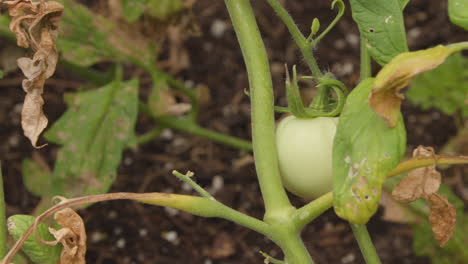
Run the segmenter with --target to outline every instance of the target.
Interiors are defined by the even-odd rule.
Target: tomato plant
[[[332,190],[332,155],[333,141],[338,121],[338,118],[332,117],[320,117],[309,119],[303,119],[292,116],[288,116],[280,121],[276,130],[276,140],[280,171],[282,177],[283,183],[287,190],[298,196],[308,199],[314,199]]]

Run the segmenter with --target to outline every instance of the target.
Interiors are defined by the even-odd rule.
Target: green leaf
[[[123,17],[127,22],[132,23],[136,22],[145,11],[146,7],[146,4],[151,0],[120,0],[121,5],[122,9]]]
[[[338,124],[333,146],[333,182],[334,208],[337,215],[355,224],[365,224],[378,208],[382,186],[389,172],[396,167],[404,155],[406,148],[406,133],[401,113],[395,128],[389,128],[383,119],[374,112],[369,104],[368,98],[375,79],[370,78],[363,81],[349,94]]]
[[[134,141],[134,130],[138,109],[138,84],[137,79],[123,83],[116,81],[99,89],[95,90],[77,93],[71,97],[71,102],[67,111],[45,134],[46,140],[62,145],[58,153],[53,173],[54,183],[54,195],[60,194],[68,196],[80,196],[107,192],[116,177],[117,169],[121,159],[123,150]]]
[[[72,1],[59,0],[65,7],[64,15],[61,22],[59,37],[57,46],[62,52],[65,59],[77,65],[86,67],[92,65],[105,59],[110,59],[114,61],[131,61],[141,65],[147,63],[155,58],[155,50],[145,37],[126,25],[119,24],[98,14],[94,13],[85,6]]]
[[[149,1],[146,7],[147,8],[146,12],[151,16],[158,19],[163,20],[164,20],[182,10],[183,6],[183,1],[181,0],[151,0],[153,1]]]
[[[360,41],[365,41],[370,54],[380,65],[385,65],[394,57],[400,53],[408,51],[407,41],[406,40],[404,23],[401,4],[401,0],[350,0],[353,18],[358,25],[362,37],[364,38]]]
[[[397,0],[399,1],[400,9],[403,11],[407,5],[410,1],[411,0]]]
[[[52,176],[50,172],[45,169],[32,159],[25,159],[22,163],[22,173],[23,181],[29,191],[34,194],[41,197],[45,197],[50,196],[51,190],[51,186]]]
[[[468,59],[458,53],[451,56],[441,65],[435,69],[417,76],[413,81],[410,88],[406,93],[407,98],[414,104],[419,106],[423,109],[426,110],[430,108],[437,108],[446,114],[450,115],[460,110],[466,118],[468,115],[468,107],[465,103],[465,96],[468,91]]]
[[[45,245],[36,240],[34,235],[30,235],[26,240],[22,247],[22,251],[30,258],[32,262],[37,263],[48,263],[52,264],[57,262],[60,256],[62,247],[61,244],[54,246]],[[35,217],[28,215],[14,215],[8,218],[7,225],[9,234],[17,241],[28,228],[34,223]],[[38,236],[42,239],[48,241],[53,241],[56,239],[48,232],[48,228],[45,224],[41,223],[37,226],[36,232]]]
[[[448,0],[448,11],[449,17],[452,23],[461,27],[465,29],[466,30],[468,30],[468,0]]]
[[[320,21],[316,18],[314,18],[311,26],[311,36],[313,36],[319,31],[320,27]]]

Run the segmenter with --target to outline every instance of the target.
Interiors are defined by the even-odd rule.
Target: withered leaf
[[[441,181],[441,177],[440,172],[436,171],[434,167],[426,167],[422,168],[412,170],[403,180],[401,180],[398,184],[393,191],[392,195],[396,200],[404,202],[411,202],[416,200],[420,198],[424,198],[436,192],[439,188]]]
[[[437,192],[439,188],[441,181],[441,176],[439,172],[435,169],[435,164],[427,167],[419,168],[413,170],[404,178],[397,185],[392,192],[392,196],[398,201],[407,202],[411,202],[416,200],[420,198],[425,198]],[[428,157],[433,156],[435,159],[435,154],[433,148],[427,148],[420,146],[414,150],[413,155],[414,158],[421,157]]]
[[[44,103],[42,96],[45,81],[54,73],[58,59],[58,53],[55,43],[58,33],[58,23],[62,15],[63,10],[63,6],[59,3],[52,1],[11,0],[2,2],[9,8],[9,13],[12,18],[10,25],[10,30],[17,36],[17,45],[26,48],[31,47],[34,52],[33,58],[21,57],[17,62],[19,66],[26,78],[22,83],[23,89],[26,93],[25,99],[22,112],[22,125],[25,136],[29,138],[33,146],[37,148],[37,141],[39,136],[48,124],[47,119],[43,112],[42,107]]]
[[[428,197],[430,204],[430,211],[429,220],[432,226],[432,230],[434,234],[436,239],[441,247],[444,247],[449,240],[452,235],[456,225],[456,210],[454,206],[448,202],[447,198],[437,194],[433,194]]]
[[[73,210],[69,208],[66,208],[59,211],[54,214],[54,219],[62,228],[58,230],[51,228],[48,229],[54,236],[63,246],[63,247],[60,259],[60,263],[65,264],[82,264],[86,263],[85,259],[86,247],[86,235],[85,226],[83,221],[81,217]]]
[[[395,57],[377,74],[369,100],[372,109],[379,115],[386,120],[388,127],[395,127],[400,110],[401,102],[404,98],[400,90],[407,86],[416,75],[430,70],[435,68],[444,62],[448,56],[460,49],[454,45],[450,46],[444,46],[440,45],[433,48],[412,52],[404,52]]]

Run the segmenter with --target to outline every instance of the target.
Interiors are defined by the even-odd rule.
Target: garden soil
[[[221,219],[204,219],[181,212],[127,201],[113,201],[93,205],[79,212],[85,221],[88,237],[87,263],[106,264],[156,263],[160,264],[263,263],[260,250],[278,258],[282,258],[280,249],[261,235]],[[195,2],[192,11],[183,14],[199,33],[182,32],[182,37],[172,41],[166,40],[161,46],[160,66],[189,86],[198,87],[204,98],[198,122],[204,127],[241,138],[250,139],[249,99],[243,91],[249,86],[239,47],[223,1],[200,0]],[[263,205],[250,153],[177,131],[165,129],[160,138],[142,146],[125,151],[119,170],[118,177],[111,190],[115,192],[167,192],[183,194],[196,194],[188,186],[171,175],[172,169],[194,171],[196,181],[213,193],[218,200],[238,210],[258,218],[263,216]],[[39,150],[34,150],[22,133],[20,125],[20,110],[24,94],[20,87],[21,75],[17,70],[0,81],[0,158],[2,162],[8,215],[17,214],[30,214],[36,207],[40,200],[25,189],[21,176],[21,161],[34,154],[52,167],[58,146],[51,145]],[[316,263],[360,264],[364,262],[349,226],[329,210],[304,229],[303,238]],[[432,0],[412,0],[405,12],[410,49],[414,50],[447,43],[466,40],[466,32],[450,24],[446,12],[446,1]],[[357,28],[352,21],[349,6],[345,17],[320,43],[315,52],[320,68],[332,73],[349,87],[355,87],[359,77],[359,41]],[[307,74],[308,70],[286,29],[265,1],[252,1],[270,59],[277,105],[285,105],[284,80],[284,64],[297,64],[300,74]],[[413,235],[408,225],[387,222],[382,219],[383,213],[382,207],[369,223],[369,230],[383,264],[429,264],[431,259],[415,256],[411,248]],[[457,132],[454,119],[435,110],[423,111],[405,101],[403,108],[408,134],[408,153],[418,145],[434,146],[438,150]],[[62,99],[63,92],[73,92],[85,82],[59,67],[56,73],[46,84],[45,111],[51,122],[57,119],[66,109]],[[324,28],[336,13],[330,9],[329,1],[309,1],[289,0],[286,6],[304,32],[308,32],[312,19],[317,16]],[[148,77],[127,64],[125,77],[142,76],[142,97],[149,91]],[[141,134],[154,126],[153,121],[140,116],[137,129]],[[458,172],[452,169],[444,172],[444,179],[454,179]],[[290,196],[296,206],[304,205],[304,201]],[[104,63],[95,69],[104,69],[108,66]],[[177,50],[170,51],[178,39]],[[312,87],[310,83],[304,82],[303,87]]]

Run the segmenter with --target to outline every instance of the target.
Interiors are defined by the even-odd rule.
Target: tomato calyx
[[[333,78],[332,74],[326,74],[322,77],[317,79],[318,94],[307,108],[304,105],[299,91],[298,78],[295,64],[292,69],[292,80],[290,77],[289,71],[285,64],[286,72],[286,78],[285,82],[288,105],[288,108],[280,107],[275,107],[276,112],[289,113],[299,118],[331,117],[339,115],[343,107],[348,92],[346,86],[341,82]],[[331,91],[332,91],[336,94],[336,98],[333,98]],[[309,76],[305,76],[301,78],[313,78]]]

